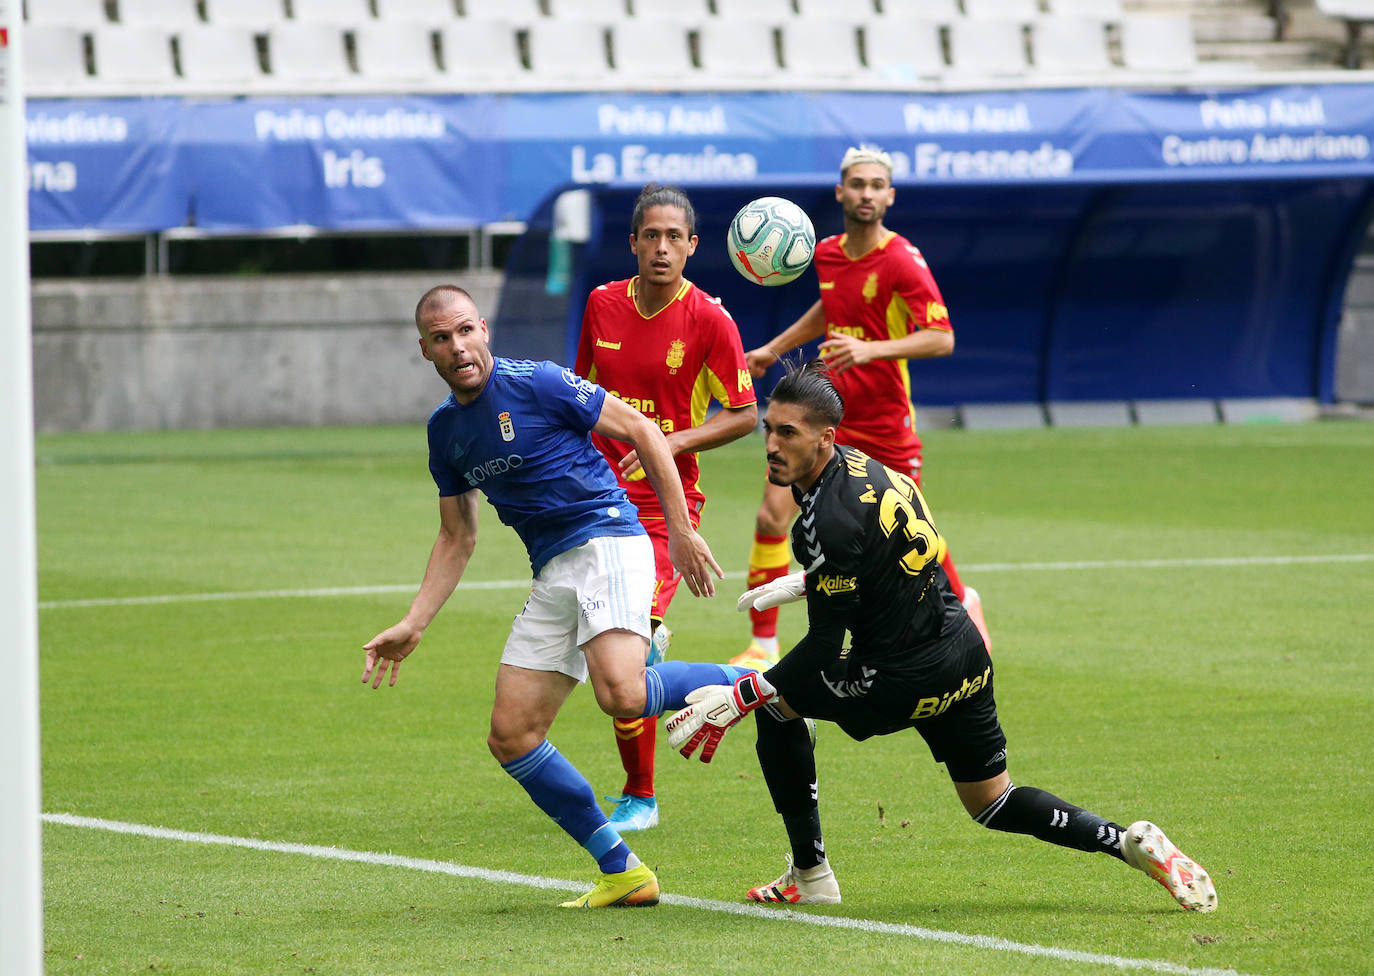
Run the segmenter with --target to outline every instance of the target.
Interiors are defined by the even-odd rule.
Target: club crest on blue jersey
[[[511,415],[509,411],[503,411],[497,416],[500,433],[503,441],[508,442],[513,441],[515,437],[515,431]]]

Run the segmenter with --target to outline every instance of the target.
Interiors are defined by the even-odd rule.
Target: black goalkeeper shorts
[[[975,782],[995,777],[1006,769],[1006,740],[996,714],[991,658],[972,622],[940,642],[942,652],[931,665],[909,672],[869,669],[853,659],[843,680],[832,680],[819,672],[786,697],[787,705],[803,716],[835,722],[848,736],[860,741],[914,727],[926,742],[935,760],[946,765],[952,781]]]

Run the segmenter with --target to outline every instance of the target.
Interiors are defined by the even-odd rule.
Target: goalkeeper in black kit
[[[1006,740],[996,713],[993,664],[979,633],[952,592],[939,560],[945,544],[913,479],[833,440],[844,406],[819,360],[789,371],[775,388],[765,418],[768,476],[773,485],[790,486],[801,509],[790,534],[793,553],[805,570],[745,593],[740,607],[762,609],[805,596],[809,631],[780,662],[762,674],[750,672],[732,684],[699,687],[666,726],[672,746],[709,763],[723,734],[749,711],[757,716],[757,754],[776,810],[782,816],[792,851],[783,876],[747,891],[751,901],[802,904],[839,903],[841,891],[826,856],[819,817],[813,740],[805,719],[831,720],[857,741],[914,727],[947,770],[962,804],[975,821],[992,829],[1029,835],[1057,845],[1114,856],[1154,877],[1186,910],[1214,911],[1218,899],[1208,872],[1174,846],[1157,826],[1143,819],[1124,827],[1034,787],[1013,785],[1007,770]]]

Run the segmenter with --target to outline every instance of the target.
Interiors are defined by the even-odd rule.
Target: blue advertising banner
[[[217,100],[167,99],[35,100],[28,103],[30,213],[33,230],[157,230],[188,225],[227,232],[300,225],[346,230],[458,227],[527,217],[552,188],[569,183],[787,184],[809,179],[827,185],[846,146],[862,141],[880,144],[893,155],[895,182],[907,186],[1125,184],[1183,180],[1319,179],[1374,176],[1374,85],[1267,86],[1223,92],[1135,91],[1115,88],[948,93],[527,94],[423,97],[327,97]]]
[[[491,145],[496,103],[492,98],[368,98],[256,99],[187,105],[183,154],[191,181],[196,226],[212,231],[300,225],[349,230],[470,226],[496,219],[495,202],[500,196],[502,161]]]
[[[188,220],[188,174],[181,156],[183,142],[180,131],[186,109],[177,99],[109,99],[95,101],[29,100],[26,127],[30,225],[33,230],[95,230],[113,232],[139,232],[181,226]]]

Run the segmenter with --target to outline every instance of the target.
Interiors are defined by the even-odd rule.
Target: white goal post
[[[0,0],[0,619],[6,628],[0,646],[0,857],[0,973],[17,976],[39,976],[43,971],[39,734],[38,644],[34,462],[24,99],[21,84],[23,26],[19,0]]]

